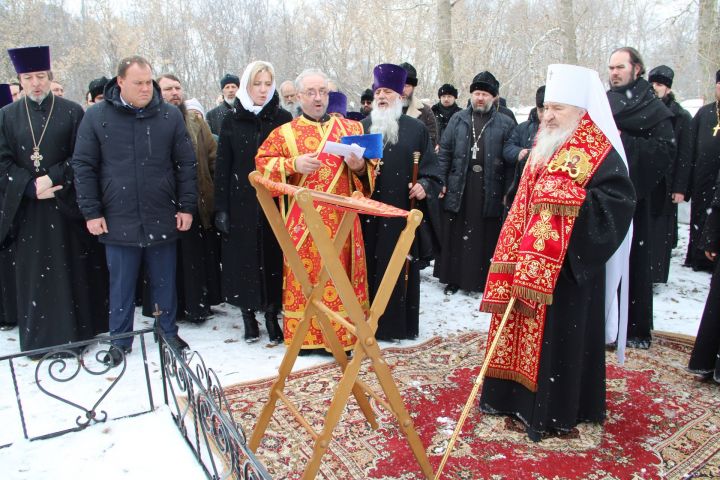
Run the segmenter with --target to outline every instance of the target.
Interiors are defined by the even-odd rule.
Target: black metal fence
[[[158,342],[162,386],[164,399],[180,432],[208,477],[212,479],[234,478],[244,480],[259,480],[272,479],[268,472],[247,446],[245,434],[241,426],[234,421],[221,385],[215,372],[207,366],[198,352],[190,351],[180,352],[167,342],[161,331],[148,328],[130,333],[19,353],[0,357],[0,369],[8,368],[15,396],[20,427],[24,438],[30,440],[46,439],[82,430],[91,425],[117,419],[138,416],[155,410],[151,376],[148,367],[148,351],[145,340],[145,334],[153,334]],[[110,392],[139,382],[121,382],[128,374],[144,376],[146,396],[133,411],[107,413],[106,409],[118,406],[106,401]],[[120,348],[121,360],[115,368],[105,365],[102,360],[109,352],[113,340],[138,336],[142,358],[142,368],[129,371],[124,353]],[[36,409],[52,411],[56,418],[59,412],[73,412],[74,420],[53,418],[65,426],[35,435],[30,435],[33,417],[27,415],[28,403],[32,403]],[[88,376],[102,376],[110,382],[105,388],[82,393],[82,398],[77,398],[77,389],[70,384]],[[28,371],[27,357],[39,360],[33,369],[34,381],[22,381],[19,370]],[[8,447],[13,443],[5,443],[0,448]],[[65,409],[57,409],[58,404],[64,405]],[[11,426],[4,424],[4,430]]]

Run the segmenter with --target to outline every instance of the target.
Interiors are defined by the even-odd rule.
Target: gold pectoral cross
[[[720,131],[720,123],[718,123],[713,129],[713,134],[714,138],[716,135],[717,137],[718,131]]]
[[[40,153],[39,151],[39,147],[33,147],[33,153],[30,157],[36,170],[36,172],[39,171],[40,163],[43,159],[43,157]]]

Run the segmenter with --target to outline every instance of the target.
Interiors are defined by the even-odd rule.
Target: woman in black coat
[[[249,183],[248,176],[255,168],[255,157],[258,148],[273,129],[292,120],[291,114],[279,107],[279,97],[275,89],[274,69],[268,62],[256,61],[247,66],[241,80],[233,112],[227,115],[223,121],[219,141],[215,172],[215,226],[223,234],[222,251],[222,294],[225,301],[242,309],[246,342],[251,343],[259,340],[259,328],[254,313],[259,310],[265,311],[266,328],[271,342],[280,343],[284,339],[277,318],[281,308],[282,278],[282,253],[261,209],[257,200],[254,188]]]

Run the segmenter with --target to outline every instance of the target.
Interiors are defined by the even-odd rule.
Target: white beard
[[[402,102],[398,99],[394,104],[387,108],[383,109],[378,108],[377,101],[373,101],[373,108],[370,114],[371,122],[370,133],[381,133],[384,141],[390,144],[396,144],[398,140],[399,130],[399,119],[402,114]]]
[[[532,172],[545,167],[555,152],[561,145],[567,141],[577,128],[579,121],[565,129],[558,129],[550,130],[543,128],[538,132],[536,142],[530,153],[528,164]]]
[[[41,104],[48,96],[50,92],[46,92],[46,93],[36,96],[29,93],[27,95],[28,98],[33,101],[39,104]]]

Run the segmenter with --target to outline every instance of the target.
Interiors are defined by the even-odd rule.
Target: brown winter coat
[[[413,98],[406,112],[406,115],[419,120],[427,127],[432,144],[436,146],[439,141],[437,134],[437,124],[436,119],[431,107],[425,104],[421,101],[419,99]]]

